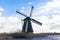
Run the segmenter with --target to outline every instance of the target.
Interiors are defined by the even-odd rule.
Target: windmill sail
[[[32,16],[32,12],[34,7],[32,6],[30,13],[30,18]]]
[[[32,21],[40,25],[41,25],[43,24],[39,22],[34,19],[32,19]]]
[[[27,15],[20,13],[22,12],[16,11],[18,13],[26,17],[29,17]]]

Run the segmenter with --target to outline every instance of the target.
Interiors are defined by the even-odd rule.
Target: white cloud
[[[1,6],[0,8],[0,12],[4,11],[4,10]]]
[[[25,10],[26,8],[24,6],[20,9]]]
[[[30,2],[29,1],[28,5],[32,5],[34,3]]]
[[[1,6],[0,9],[0,17],[1,15],[4,10]]]
[[[20,12],[25,13],[25,11],[29,8],[24,6],[20,9],[22,10],[19,10]]]
[[[19,22],[18,18],[16,17],[7,17],[7,20],[12,23],[16,23]]]
[[[52,19],[51,20],[52,22],[56,24],[60,24],[60,15],[54,15]]]
[[[12,32],[16,32],[18,30],[22,31],[20,30],[22,29],[21,24],[21,20],[16,17],[0,17],[0,33],[3,32],[8,32],[6,33]]]
[[[4,12],[4,10],[1,6],[0,8],[0,33],[4,33],[4,32],[8,33],[12,32],[11,33],[19,31],[23,30],[22,29],[22,23],[21,19],[16,16],[14,17],[15,16],[5,17],[2,15],[2,12]],[[24,9],[24,8],[25,7],[21,8]]]
[[[36,9],[34,13],[38,13],[38,14],[36,14],[36,15],[39,15],[39,14],[57,13],[57,12],[60,12],[60,0],[53,0],[46,3],[43,6],[38,6]],[[34,15],[35,15],[35,14]]]
[[[44,24],[42,25],[43,27],[42,28],[43,30],[40,30],[44,32],[49,32],[50,31],[50,32],[55,32],[56,31],[56,32],[58,31],[59,33],[60,31],[58,31],[60,28],[59,27],[57,27],[57,29],[55,30],[55,28],[53,27],[53,25],[55,26],[56,25],[58,26],[59,25],[60,26],[60,0],[52,0],[52,1],[50,1],[44,4],[43,6],[38,6],[34,11],[35,14],[32,15],[37,15],[38,16],[38,18],[37,17],[35,19],[36,19],[40,21]],[[53,28],[52,28],[53,30],[50,29],[50,27],[53,27]],[[43,31],[44,29],[45,31]],[[37,13],[39,13],[37,14]],[[50,14],[52,14],[50,15]],[[41,15],[42,14],[42,15]],[[40,15],[40,16],[39,15]],[[54,28],[54,29],[53,28]],[[54,30],[55,30],[55,31]]]
[[[12,32],[10,33],[15,32],[17,32],[19,29],[21,32],[22,29],[21,24],[21,20],[17,17],[12,17],[14,16],[8,17],[6,17],[2,16],[2,12],[4,12],[4,10],[1,6],[0,8],[0,33],[4,33],[4,32],[8,33]]]

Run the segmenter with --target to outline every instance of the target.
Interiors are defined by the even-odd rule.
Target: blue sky
[[[30,3],[31,1],[32,5],[37,6],[37,4],[40,4],[41,5],[47,2],[47,1],[51,1],[49,0],[0,0],[0,7],[1,5],[4,9],[5,10],[3,14],[4,16],[8,16],[15,15],[16,17],[16,10],[19,10],[23,7],[27,8],[28,6],[30,9],[31,5],[29,5],[29,1]],[[26,11],[28,11],[27,9]]]
[[[37,20],[42,23],[44,24],[41,26],[38,25],[32,22],[33,29],[35,33],[46,32],[60,32],[60,0],[0,0],[0,34],[2,32],[15,32],[19,30],[22,30],[22,25],[23,23],[21,19],[23,19],[23,16],[20,15],[16,13],[16,10],[18,10],[22,12],[24,14],[28,15],[29,16],[30,11],[32,4],[34,7],[34,8],[33,12],[32,17],[33,18]],[[14,31],[13,30],[14,28]]]

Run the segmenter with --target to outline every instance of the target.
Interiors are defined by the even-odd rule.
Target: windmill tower
[[[31,26],[31,21],[32,21],[39,25],[41,25],[43,24],[39,22],[34,19],[31,18],[33,9],[34,7],[33,6],[31,7],[30,16],[28,16],[24,14],[20,13],[22,12],[16,11],[16,12],[26,17],[23,21],[24,21],[23,28],[22,27],[22,32],[27,33],[33,33],[32,24]]]

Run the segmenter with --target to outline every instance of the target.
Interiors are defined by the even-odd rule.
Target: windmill
[[[22,30],[22,32],[27,33],[33,33],[32,24],[31,26],[31,21],[39,25],[41,25],[43,24],[39,22],[34,19],[31,18],[33,9],[34,7],[33,6],[31,7],[30,16],[28,16],[18,11],[15,11],[21,15],[25,16],[26,18],[23,20],[24,22]]]

